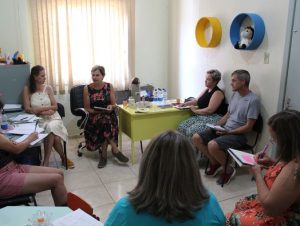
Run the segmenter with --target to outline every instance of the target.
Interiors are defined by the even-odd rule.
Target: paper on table
[[[34,145],[45,138],[46,137],[49,135],[46,133],[40,133],[39,135],[38,133],[38,138],[29,144],[32,146]],[[19,143],[25,140],[29,135],[24,135],[19,138],[14,141],[17,143]]]
[[[13,118],[10,118],[11,121],[16,122],[33,122],[39,119],[41,119],[33,114],[19,114],[19,115]]]
[[[77,210],[70,213],[60,218],[55,220],[52,222],[53,226],[103,226],[103,224],[80,209],[77,209]]]
[[[190,109],[190,106],[174,106],[174,108],[181,109]]]
[[[36,131],[36,132],[40,133],[44,131],[44,129],[39,127],[38,126],[35,131],[35,127],[35,123],[19,123],[21,124],[16,124],[12,130],[7,130],[6,133],[11,134],[19,134],[23,135],[26,134],[30,134]]]

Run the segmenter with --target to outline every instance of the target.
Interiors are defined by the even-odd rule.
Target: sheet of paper
[[[103,226],[103,224],[97,220],[80,209],[77,209],[77,210],[70,213],[58,219],[57,219],[52,222],[53,226]]]
[[[32,146],[44,139],[44,138],[48,136],[48,134],[46,133],[39,133],[38,135],[38,139],[37,139],[30,143],[31,147]],[[29,135],[24,135],[19,138],[14,141],[17,143],[19,143],[25,140]]]
[[[5,131],[7,132],[5,133],[12,134],[22,134],[20,135],[30,134],[34,132],[42,133],[44,130],[44,129],[39,127],[35,127],[36,123],[35,122],[33,123],[25,123],[15,124],[13,129]]]
[[[19,114],[19,115],[13,118],[10,118],[11,121],[16,122],[33,122],[39,119],[41,119],[33,114]]]
[[[190,106],[174,106],[174,108],[181,109],[190,109]]]
[[[223,131],[227,130],[226,129],[218,125],[215,125],[207,123],[206,126],[211,128],[215,130]]]

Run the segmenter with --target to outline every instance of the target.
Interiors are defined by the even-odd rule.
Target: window
[[[54,89],[57,93],[63,93],[68,90],[74,85],[79,84],[88,84],[91,80],[91,75],[90,71],[93,65],[101,65],[105,67],[106,71],[106,75],[105,80],[113,84],[116,89],[123,89],[127,88],[132,74],[134,75],[132,63],[134,58],[132,45],[134,25],[133,20],[133,0],[41,0],[31,0],[31,4],[35,55],[35,62],[45,67],[47,71],[48,84],[52,85]]]

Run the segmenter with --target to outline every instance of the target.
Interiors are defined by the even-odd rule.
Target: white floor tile
[[[124,135],[123,140],[122,152],[130,158],[130,163],[121,166],[111,155],[110,146],[108,149],[108,162],[106,167],[101,169],[97,168],[99,157],[97,152],[84,151],[82,158],[77,156],[77,146],[81,138],[70,138],[67,146],[68,156],[75,164],[75,168],[65,171],[65,183],[68,190],[77,194],[91,204],[94,209],[94,213],[101,218],[101,222],[104,222],[113,206],[115,202],[125,195],[136,186],[141,157],[140,142],[135,142],[135,151],[136,164],[131,165],[131,142],[129,138]],[[217,177],[211,178],[204,176],[204,170],[202,167],[200,171],[204,185],[215,194],[224,212],[225,213],[233,211],[236,201],[245,196],[256,192],[255,182],[251,181],[247,170],[240,168],[237,169],[237,174],[230,184],[224,186],[223,188],[216,184]],[[50,191],[46,191],[37,194],[37,199],[38,205],[43,205],[50,206],[54,205]],[[60,159],[58,155],[53,152],[51,156],[51,160],[50,164],[54,167],[60,167]],[[143,141],[143,149],[145,149],[150,140]]]

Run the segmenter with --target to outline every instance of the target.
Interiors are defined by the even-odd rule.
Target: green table
[[[72,210],[67,207],[44,207],[36,206],[38,207],[28,206],[10,206],[0,209],[0,226],[28,226],[32,225],[30,222],[30,218],[31,220],[35,214],[36,216],[38,212],[45,213],[50,217],[51,221],[55,220],[71,212]]]
[[[176,129],[179,123],[191,116],[192,113],[189,109],[185,110],[179,110],[175,108],[170,107],[170,108],[161,109],[156,106],[151,107],[148,112],[144,113],[137,113],[135,109],[128,107],[119,106],[119,146],[122,150],[122,132],[126,134],[131,140],[132,164],[134,164],[135,160],[135,151],[134,142],[147,139],[150,139],[162,132],[168,130],[172,130]]]

